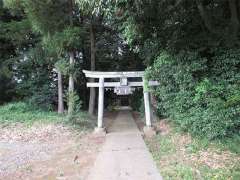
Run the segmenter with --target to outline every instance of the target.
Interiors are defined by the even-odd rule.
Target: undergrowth
[[[74,128],[81,129],[86,129],[93,128],[95,124],[94,125],[94,120],[90,118],[87,114],[87,113],[80,111],[78,113],[74,114],[74,117],[69,118],[68,116],[64,115],[60,115],[56,112],[51,111],[47,111],[34,107],[29,104],[25,102],[14,102],[12,103],[6,104],[2,106],[0,106],[0,125],[2,126],[6,126],[12,124],[18,123],[22,123],[27,125],[31,125],[36,122],[41,123],[63,123],[67,125],[73,126]]]
[[[160,134],[155,137],[150,139],[146,139],[147,144],[159,168],[160,172],[164,179],[185,179],[189,180],[202,179],[213,179],[222,180],[229,179],[234,180],[240,179],[240,152],[238,147],[240,146],[239,136],[232,137],[224,140],[211,141],[207,138],[200,138],[192,137],[188,134],[184,133],[178,129],[166,122],[167,125],[170,130],[165,134]]]

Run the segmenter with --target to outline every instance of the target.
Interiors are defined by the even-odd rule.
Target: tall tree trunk
[[[93,24],[91,24],[90,27],[90,35],[91,51],[91,70],[94,71],[95,69],[96,54],[95,43],[95,34],[93,26]],[[93,115],[94,114],[95,104],[96,92],[95,88],[90,88],[90,94],[89,103],[89,107],[88,111],[90,115]],[[90,79],[90,82],[94,82],[94,79]]]
[[[86,69],[87,65],[85,50],[84,43],[85,45],[85,41],[83,39],[82,41],[82,45],[83,43],[82,50],[82,57],[83,67],[81,68]],[[83,102],[84,108],[87,108],[88,102],[89,104],[88,100],[89,102],[88,95],[88,88],[84,87],[83,90],[83,96],[84,100]],[[86,83],[87,82],[87,78],[84,78],[84,82]]]
[[[69,62],[70,66],[69,81],[69,87],[68,91],[69,95],[68,104],[68,114],[72,114],[72,113],[74,109],[75,102],[74,101],[74,80],[73,73],[71,72],[74,65],[74,54],[75,53],[71,52],[69,54],[70,57]]]
[[[196,0],[197,6],[200,16],[201,16],[205,26],[209,32],[211,32],[213,34],[217,34],[217,30],[215,28],[212,24],[211,18],[210,17],[203,4],[202,5],[202,0]]]
[[[74,95],[74,79],[72,70],[73,70],[75,62],[74,57],[74,53],[75,52],[71,51],[69,53],[69,64],[70,68],[69,79],[68,98],[68,115],[71,115],[73,113],[75,104]],[[69,19],[70,25],[72,28],[73,24],[73,1],[71,0],[69,2]]]
[[[239,28],[239,22],[237,8],[237,1],[235,0],[229,0],[229,6],[231,14],[230,27],[230,33],[229,31],[231,38],[232,36],[231,40],[234,39],[238,38],[237,37],[237,35]]]
[[[62,79],[62,75],[60,71],[58,69],[57,73],[58,79],[58,113],[60,114],[64,113],[63,97],[63,92]]]

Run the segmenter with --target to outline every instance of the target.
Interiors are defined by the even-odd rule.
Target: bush
[[[32,93],[30,97],[27,97],[25,98],[28,103],[37,108],[41,108],[42,110],[49,111],[54,110],[54,104],[53,104],[56,100],[57,94],[56,96],[56,91],[53,90],[55,89],[51,89],[48,84],[44,84],[43,86],[39,88],[39,90]]]
[[[239,133],[240,121],[240,86],[240,50],[219,50],[212,53],[210,57],[203,57],[197,53],[189,52],[182,52],[176,55],[172,55],[167,52],[162,52],[156,59],[152,67],[148,68],[146,75],[149,78],[157,80],[160,82],[160,86],[155,89],[154,93],[157,98],[158,104],[158,110],[160,114],[171,118],[175,122],[184,130],[198,136],[206,136],[210,139],[226,137],[234,134]]]
[[[56,74],[53,70],[55,61],[51,58],[54,58],[48,54],[41,46],[37,46],[31,49],[26,53],[26,57],[27,57],[25,61],[17,61],[16,64],[17,73],[15,75],[19,81],[16,85],[16,91],[20,100],[28,101],[31,105],[42,109],[47,111],[52,110],[56,108],[57,100],[57,87]]]
[[[71,106],[71,112],[68,112],[68,117],[69,121],[73,121],[78,118],[79,113],[81,113],[82,102],[79,98],[79,96],[75,93],[77,92],[70,92],[72,93],[68,93],[68,106]]]

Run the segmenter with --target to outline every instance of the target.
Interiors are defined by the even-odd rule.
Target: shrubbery
[[[154,92],[157,98],[158,104],[158,109],[160,114],[168,117],[179,125],[184,130],[189,132],[194,135],[201,136],[205,136],[210,139],[219,138],[239,133],[240,123],[240,50],[220,50],[212,52],[208,57],[203,57],[197,53],[187,52],[182,52],[176,55],[164,51],[156,58],[152,67],[148,68],[146,75],[150,78],[160,81],[160,85]]]

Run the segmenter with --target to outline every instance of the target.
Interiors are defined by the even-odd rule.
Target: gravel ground
[[[9,127],[0,128],[0,179],[25,179],[84,179],[88,175],[89,171],[93,164],[100,147],[104,141],[104,138],[93,137],[90,133],[79,132],[68,127],[58,124],[36,124],[31,127],[26,127],[20,123]]]

